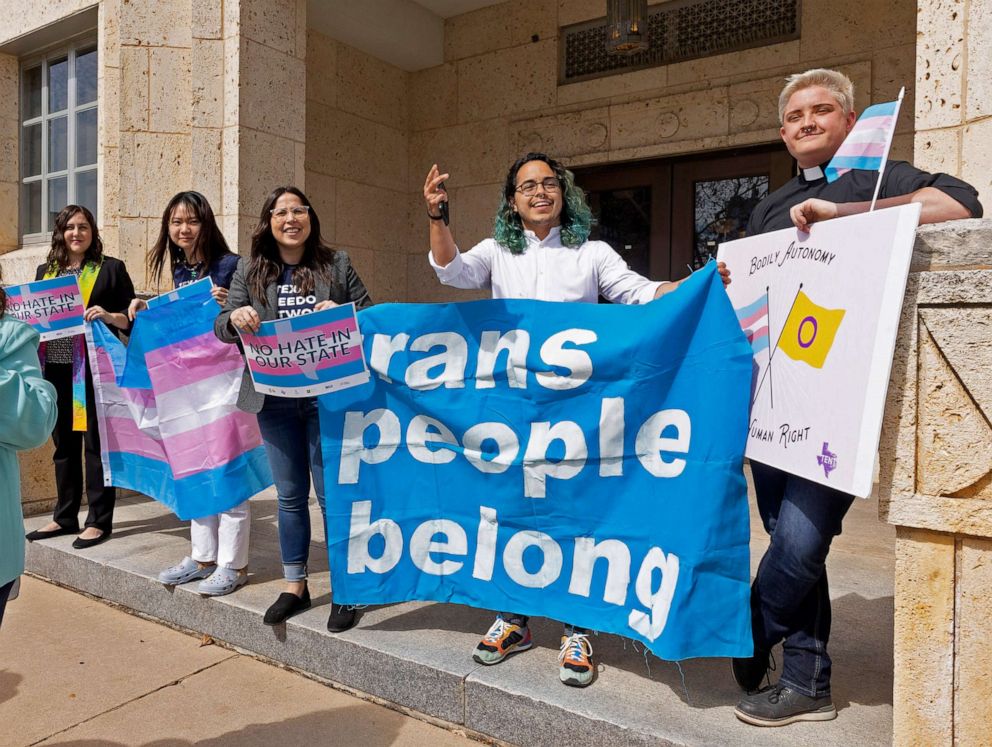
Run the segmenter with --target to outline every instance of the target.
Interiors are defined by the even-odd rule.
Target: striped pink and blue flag
[[[767,293],[763,293],[757,300],[740,308],[735,308],[735,312],[742,329],[751,345],[755,355],[769,347],[768,308],[768,300]]]
[[[872,105],[864,111],[824,171],[827,181],[831,183],[850,170],[881,170],[887,156],[896,124],[902,96],[900,91],[900,98],[894,101]]]
[[[84,304],[76,275],[63,276],[5,288],[8,299],[7,313],[14,317],[31,325],[41,336],[41,342],[83,333]]]
[[[128,349],[100,321],[86,327],[91,369],[93,374],[106,484],[135,490],[164,503],[183,520],[211,515],[230,509],[273,483],[255,417],[235,407],[245,364],[236,346],[222,344],[212,333],[218,305],[207,293],[185,298],[142,312],[137,319]],[[123,375],[125,366],[132,372],[139,368],[149,386],[128,384]]]

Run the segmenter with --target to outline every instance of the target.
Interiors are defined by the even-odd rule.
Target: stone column
[[[988,269],[992,219],[944,223],[919,229],[895,355],[880,448],[880,517],[897,526],[896,557],[894,661],[894,744],[987,744],[992,728],[992,678],[988,677],[992,654],[992,470],[992,270]]]

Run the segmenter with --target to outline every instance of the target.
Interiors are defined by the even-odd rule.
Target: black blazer
[[[87,304],[87,308],[96,305],[103,307],[107,311],[113,313],[124,313],[135,296],[134,286],[124,264],[121,260],[104,255],[102,264],[91,294]],[[36,280],[42,280],[48,268],[48,263],[39,266],[36,271]],[[115,334],[119,334],[120,330],[110,325],[111,331]]]
[[[240,338],[229,322],[231,314],[235,309],[249,305],[254,308],[263,322],[277,319],[277,291],[278,279],[266,287],[266,305],[252,295],[247,285],[248,258],[242,257],[233,276],[227,300],[214,325],[215,334],[222,342],[240,345]],[[329,300],[339,304],[355,303],[356,311],[372,305],[372,301],[362,281],[351,264],[348,254],[342,250],[334,250],[329,283],[317,277],[314,292],[317,302]],[[262,410],[266,395],[256,392],[246,364],[237,404],[243,411],[256,414]]]

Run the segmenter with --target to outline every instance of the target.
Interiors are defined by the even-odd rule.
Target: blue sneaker
[[[221,596],[229,594],[245,584],[248,579],[246,570],[238,570],[221,567],[217,567],[212,574],[198,585],[197,592],[202,595],[209,596]]]
[[[214,572],[215,565],[202,565],[187,555],[180,563],[161,572],[158,576],[158,582],[170,586],[184,584],[196,580],[205,579]]]

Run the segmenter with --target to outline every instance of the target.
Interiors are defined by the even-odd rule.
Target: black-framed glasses
[[[531,180],[526,181],[515,187],[515,190],[526,196],[532,196],[537,193],[539,186],[546,192],[558,192],[561,187],[560,182],[557,177],[547,177],[539,182]]]
[[[309,215],[310,207],[301,205],[290,208],[285,208],[271,209],[270,214],[275,218],[281,220],[286,220],[291,214],[293,218],[301,219]]]

